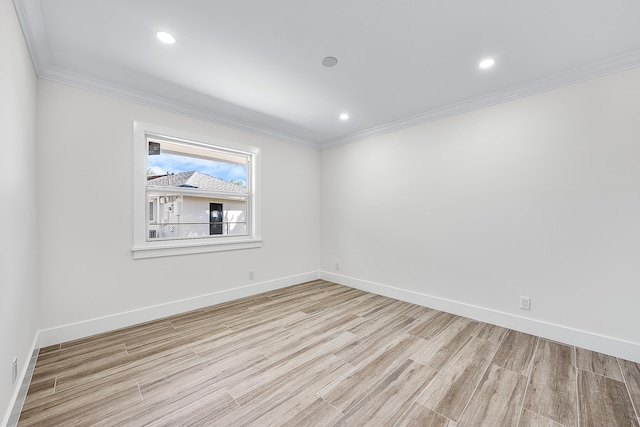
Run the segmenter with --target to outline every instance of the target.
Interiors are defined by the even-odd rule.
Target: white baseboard
[[[320,278],[329,281],[365,291],[416,304],[496,325],[560,342],[640,363],[640,344],[626,341],[564,326],[481,307],[425,294],[324,271],[320,271]]]
[[[125,327],[201,308],[297,284],[319,279],[320,275],[318,271],[307,273],[225,290],[159,305],[153,306],[65,325],[40,331],[39,338],[39,347],[43,347]]]
[[[30,349],[26,359],[18,364],[22,367],[16,380],[16,386],[3,419],[1,425],[7,427],[12,427],[16,425],[27,393],[35,363],[34,356],[38,348],[38,334],[36,333]],[[28,374],[29,378],[28,381],[24,382]],[[20,398],[19,407],[16,404]]]

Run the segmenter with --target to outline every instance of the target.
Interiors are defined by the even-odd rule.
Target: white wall
[[[2,275],[0,287],[0,422],[7,421],[15,395],[20,385],[20,378],[12,385],[10,368],[13,358],[17,356],[19,374],[23,373],[30,357],[37,329],[37,279],[38,247],[36,243],[37,232],[36,161],[35,151],[36,137],[36,78],[12,2],[8,0],[1,0],[0,5],[0,51],[2,55],[0,62],[0,145],[0,227],[0,271]]]
[[[406,299],[413,299],[472,316],[640,361],[640,156],[640,68],[627,71],[415,127],[322,152],[322,267],[326,278]],[[531,296],[531,311],[519,310],[519,296]],[[335,262],[340,262],[340,271],[335,270]]]
[[[318,274],[319,266],[319,180],[320,152],[284,143],[49,81],[38,80],[39,134],[39,202],[42,207],[40,241],[43,256],[41,262],[41,316],[43,345],[189,308],[201,304],[257,292],[270,287],[296,283]],[[133,260],[132,255],[132,156],[134,120],[150,123],[259,147],[262,151],[262,248],[161,258]],[[249,270],[255,270],[255,280],[249,280]]]

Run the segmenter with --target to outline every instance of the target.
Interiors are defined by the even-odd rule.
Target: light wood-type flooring
[[[640,394],[640,364],[635,363],[324,281],[314,281],[83,339],[41,349],[18,426],[330,426],[608,426],[639,426]]]

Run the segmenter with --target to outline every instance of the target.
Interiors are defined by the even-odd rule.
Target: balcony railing
[[[247,235],[247,221],[235,221],[233,222],[217,222],[195,223],[184,222],[178,223],[157,223],[151,222],[148,226],[148,240],[165,240],[206,238],[220,236],[236,236]]]

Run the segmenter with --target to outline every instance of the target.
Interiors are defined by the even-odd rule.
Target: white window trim
[[[209,136],[199,135],[158,125],[138,121],[134,121],[133,156],[133,242],[132,252],[134,259],[148,258],[211,252],[248,249],[261,247],[262,242],[261,233],[261,205],[260,152],[259,148],[230,141],[222,141]],[[196,142],[214,148],[224,148],[241,151],[252,155],[250,179],[252,178],[249,210],[250,222],[248,236],[190,240],[148,241],[146,237],[147,229],[147,217],[148,205],[146,197],[147,169],[147,136],[151,134],[157,136]]]

